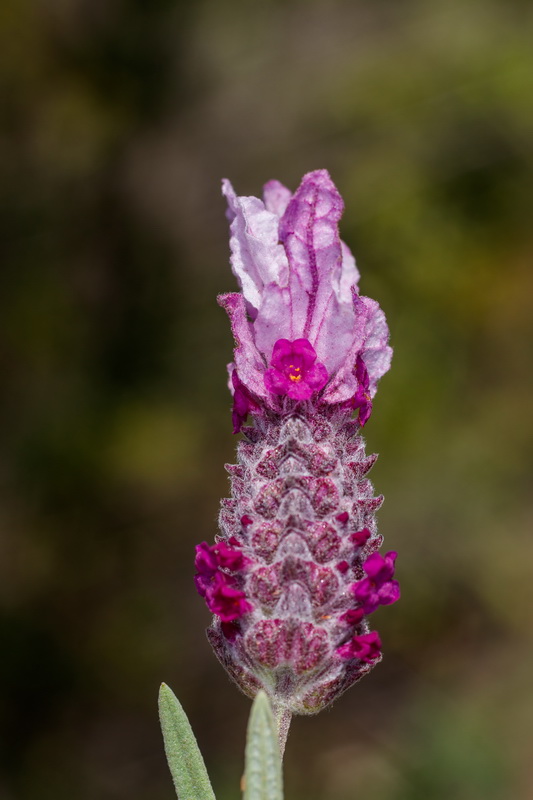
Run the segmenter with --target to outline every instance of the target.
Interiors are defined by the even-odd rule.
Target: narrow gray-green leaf
[[[215,798],[203,759],[188,719],[181,705],[169,687],[162,683],[159,694],[159,713],[167,760],[179,800],[215,800]]]
[[[276,722],[275,722],[269,701],[265,692],[260,691],[253,702],[248,727],[245,760],[245,775],[244,800],[283,800],[282,774]]]

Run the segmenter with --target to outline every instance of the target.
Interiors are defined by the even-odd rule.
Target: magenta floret
[[[358,547],[363,547],[371,537],[371,531],[367,528],[365,528],[360,531],[355,532],[350,535],[350,540]]]
[[[246,596],[244,592],[236,589],[232,586],[226,575],[217,572],[214,578],[206,593],[206,600],[208,607],[213,613],[219,617],[222,622],[230,622],[236,620],[252,610],[252,605],[246,600]]]
[[[368,577],[361,580],[352,587],[355,598],[363,607],[365,614],[371,613],[377,609],[379,605],[388,605],[398,600],[400,596],[400,589],[398,581],[392,579],[395,569],[394,563],[397,556],[396,552],[391,551],[383,557],[378,553],[371,554],[365,562],[363,568]]]
[[[232,588],[233,578],[220,570],[228,570],[234,573],[245,569],[251,561],[244,556],[241,550],[229,546],[223,541],[210,546],[205,541],[196,546],[195,567],[197,571],[195,578],[195,585],[200,595],[206,598],[206,602],[213,613],[220,613],[214,608],[222,608],[224,603],[233,597],[234,601],[237,597],[228,590]],[[246,612],[243,611],[236,616],[224,617],[228,621],[234,619]]]
[[[307,339],[298,339],[292,342],[286,339],[280,339],[274,345],[271,362],[271,368],[266,371],[264,376],[265,386],[274,395],[285,395],[296,400],[306,400],[310,398],[325,385],[328,379],[328,372],[324,365],[316,362],[316,352]]]
[[[233,368],[231,374],[231,379],[233,390],[233,407],[232,412],[233,432],[238,434],[249,413],[260,413],[260,405],[253,398],[250,393],[242,383],[239,378],[237,371]]]
[[[372,402],[370,392],[370,380],[367,368],[361,355],[358,355],[356,360],[355,373],[357,379],[358,385],[357,391],[352,399],[348,402],[347,407],[355,409],[359,409],[358,420],[361,427],[364,427],[370,416],[372,411]]]
[[[196,551],[195,566],[197,573],[194,579],[197,590],[202,597],[205,597],[207,590],[211,584],[218,569],[218,563],[214,548],[210,547],[205,541],[196,546]]]
[[[381,651],[381,641],[378,633],[374,631],[366,634],[354,635],[349,642],[337,649],[338,655],[344,659],[357,659],[366,663],[371,663],[380,657]]]

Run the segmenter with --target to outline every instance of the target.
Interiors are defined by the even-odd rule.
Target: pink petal
[[[267,210],[274,213],[279,217],[283,215],[292,196],[291,191],[277,180],[270,180],[263,188],[264,203]]]
[[[283,395],[287,394],[291,384],[288,378],[283,373],[273,367],[272,369],[267,370],[264,374],[264,383],[267,390],[271,393],[277,395]]]
[[[358,382],[354,372],[357,358],[364,346],[366,325],[368,321],[369,311],[362,298],[355,294],[353,300],[354,319],[353,323],[351,347],[343,353],[343,358],[324,395],[324,400],[329,403],[338,403],[351,399],[358,388]]]
[[[301,382],[296,382],[288,381],[289,385],[286,393],[288,397],[297,400],[306,400],[311,398],[314,393],[314,389],[306,381],[302,380]]]
[[[310,386],[313,392],[320,390],[327,382],[329,376],[326,367],[320,363],[316,363],[306,372],[305,379],[306,383]]]
[[[265,355],[266,361],[270,362],[274,345],[279,338],[289,338],[291,334],[291,299],[288,286],[282,287],[272,283],[264,287],[260,307],[254,322],[254,331],[257,348]]]
[[[358,388],[358,383],[354,372],[358,356],[362,357],[369,376],[369,392],[371,396],[375,395],[377,387],[377,381],[389,368],[392,354],[392,350],[388,345],[389,333],[384,314],[375,300],[354,294],[353,302],[355,314],[354,337],[352,346],[348,352],[324,395],[324,400],[329,403],[343,402],[353,397]]]
[[[380,602],[380,604],[385,605],[391,604],[400,599],[400,587],[399,582],[395,580],[392,580],[385,583],[378,591]]]
[[[337,225],[343,210],[343,201],[325,169],[305,175],[299,188],[291,200],[280,223],[280,236],[287,250],[290,266],[289,282],[291,294],[291,328],[292,338],[303,336],[309,339],[317,353],[318,360],[324,364],[331,376],[343,362],[353,343],[355,315],[351,294],[358,277],[354,259],[346,246],[341,245]]]
[[[287,338],[281,338],[276,341],[272,352],[271,363],[274,368],[279,370],[284,368],[284,360],[292,356],[293,350],[293,344]]]
[[[229,181],[224,179],[222,183],[222,191],[227,200],[232,221],[230,226],[231,234],[230,244],[232,269],[240,284],[245,298],[249,306],[249,310],[257,312],[260,306],[264,285],[271,283],[287,284],[288,262],[283,246],[279,243],[278,228],[279,220],[276,214],[266,209],[262,201],[254,197],[237,197]]]
[[[288,255],[290,266],[289,282],[291,294],[291,306],[292,340],[303,336],[313,342],[310,335],[313,319],[316,312],[321,316],[332,292],[332,273],[337,273],[337,280],[340,279],[342,259],[337,227],[343,208],[342,200],[325,169],[306,174],[292,198],[280,222],[280,239],[284,244]]]
[[[268,393],[265,389],[263,377],[265,367],[265,363],[255,345],[251,325],[247,318],[244,300],[243,296],[237,292],[218,296],[217,301],[226,311],[229,317],[235,342],[234,357],[239,379],[249,391],[261,398],[268,400]]]
[[[378,380],[387,372],[390,367],[392,355],[392,348],[388,345],[389,331],[384,314],[377,302],[369,298],[364,297],[360,300],[365,304],[367,311],[367,317],[365,326],[364,345],[361,353],[369,376],[369,391],[372,398],[376,393]]]
[[[360,279],[360,275],[356,265],[355,259],[349,247],[341,240],[342,265],[342,269],[339,287],[339,300],[346,302],[350,302],[352,298],[352,289],[356,288]]]
[[[378,553],[372,553],[366,560],[363,566],[365,572],[370,578],[375,580],[381,577],[381,573],[387,565],[385,559]],[[390,578],[390,575],[386,576]]]
[[[307,339],[301,338],[292,342],[292,349],[295,356],[300,358],[305,369],[309,369],[316,361],[317,357],[316,351]]]

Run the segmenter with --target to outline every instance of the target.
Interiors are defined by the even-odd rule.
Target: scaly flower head
[[[339,238],[338,225],[344,205],[326,170],[306,174],[294,195],[275,180],[265,186],[263,199],[237,196],[228,181],[223,181],[231,232],[231,263],[242,292],[223,295],[218,299],[229,315],[235,341],[234,360],[228,367],[233,398],[233,427],[247,438],[238,444],[238,464],[229,466],[233,497],[222,501],[220,517],[221,536],[214,545],[197,545],[195,584],[214,616],[208,635],[218,657],[241,688],[251,696],[262,686],[277,709],[310,714],[325,706],[381,660],[381,642],[377,632],[369,630],[367,615],[399,598],[399,585],[393,577],[396,553],[378,554],[382,539],[376,531],[375,512],[382,502],[365,476],[377,457],[366,457],[360,431],[369,418],[378,381],[391,364],[386,320],[376,301],[359,295],[357,266],[348,248]],[[244,425],[249,415],[254,425]]]

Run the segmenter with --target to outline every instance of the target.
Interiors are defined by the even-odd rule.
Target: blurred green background
[[[228,492],[223,462],[234,460],[225,367],[231,356],[232,336],[214,295],[236,287],[228,265],[227,227],[219,180],[227,175],[241,194],[256,194],[272,176],[295,189],[305,171],[327,167],[347,202],[341,231],[360,263],[362,292],[378,299],[388,316],[395,353],[392,370],[383,380],[366,434],[369,450],[381,453],[371,478],[387,499],[378,519],[389,549],[398,549],[402,602],[375,615],[386,648],[384,662],[325,713],[294,721],[286,756],[286,790],[289,800],[507,800],[533,797],[533,624],[532,381],[533,7],[528,2],[485,0],[249,0],[2,0],[0,7],[0,311],[1,315],[0,594],[0,797],[4,800],[162,800],[173,797],[155,712],[159,681],[170,683],[190,715],[220,800],[238,797],[248,702],[230,683],[204,638],[209,616],[192,584],[194,543],[214,537],[219,498]]]

